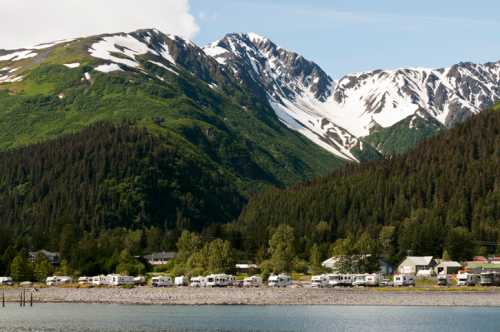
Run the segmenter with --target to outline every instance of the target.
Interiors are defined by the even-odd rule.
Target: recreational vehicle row
[[[377,274],[325,274],[321,275],[316,275],[311,278],[311,285],[313,288],[334,287],[350,287],[354,286],[361,287],[372,287],[379,286],[381,280],[381,276]]]

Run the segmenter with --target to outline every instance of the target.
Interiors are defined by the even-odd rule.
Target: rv
[[[69,284],[72,282],[72,278],[67,276],[54,276],[50,277],[47,277],[46,282],[47,286],[57,286],[65,284]]]
[[[415,276],[411,275],[405,275],[399,274],[394,276],[394,285],[395,287],[414,286],[416,285],[416,281]]]
[[[482,272],[480,275],[480,284],[483,286],[500,286],[500,274],[499,272],[489,271],[485,271],[487,272]]]
[[[187,277],[183,276],[177,276],[179,277],[175,277],[175,286],[179,286],[177,287],[184,286],[188,286],[189,282],[189,279]]]
[[[204,277],[200,276],[196,277],[191,278],[191,281],[190,286],[193,287],[205,287],[206,285],[206,281]]]
[[[328,279],[327,275],[315,275],[317,276],[312,276],[311,281],[311,287],[316,288],[322,288],[328,286]]]
[[[437,285],[442,286],[447,286],[451,285],[452,281],[452,279],[450,275],[444,274],[439,274],[437,277]]]
[[[12,278],[10,277],[0,277],[0,285],[5,286],[5,285],[10,286],[12,286],[14,283]]]
[[[151,279],[151,283],[152,287],[168,287],[173,286],[172,278],[168,276],[156,276]]]
[[[81,285],[88,285],[92,284],[92,278],[90,277],[80,277],[78,280],[78,284]]]
[[[338,274],[330,274],[327,276],[328,282],[327,281],[328,287],[334,287],[341,286],[342,281],[341,280],[342,276]]]
[[[474,286],[480,283],[480,276],[476,274],[474,274],[467,272],[459,272],[457,275],[457,286]]]
[[[271,275],[268,280],[268,286],[271,287],[278,287],[276,288],[282,287],[286,287],[292,284],[292,282],[291,277],[285,274],[280,274],[278,275]]]
[[[355,275],[345,274],[343,275],[342,276],[342,281],[341,286],[348,287],[349,287],[353,286],[354,276]]]
[[[134,284],[140,286],[144,286],[146,283],[146,278],[143,276],[138,276],[133,278],[134,282]]]
[[[135,284],[134,277],[128,276],[124,276],[116,274],[112,274],[107,276],[107,284],[111,286],[116,286],[133,285]]]
[[[99,286],[108,285],[108,281],[107,277],[103,275],[98,275],[100,276],[96,276],[92,277],[92,282],[91,280],[92,285],[97,286]]]
[[[262,284],[262,278],[258,276],[250,276],[252,277],[248,277],[243,280],[243,287],[260,287]]]
[[[354,276],[352,284],[352,286],[357,287],[363,287],[367,286],[367,275],[363,274],[362,275],[358,275]]]
[[[206,277],[206,287],[224,287],[231,286],[233,285],[235,280],[234,276],[230,275],[222,274],[213,274]]]
[[[379,274],[370,274],[366,276],[366,286],[373,287],[379,286],[380,283],[382,278],[381,277]]]

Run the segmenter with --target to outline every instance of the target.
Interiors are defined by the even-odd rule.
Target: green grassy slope
[[[28,59],[15,64],[22,66],[18,73],[25,78],[17,83],[0,84],[0,149],[6,150],[45,141],[67,133],[74,133],[96,122],[112,122],[131,121],[155,134],[168,134],[175,137],[184,148],[216,164],[235,179],[236,185],[245,193],[257,190],[264,185],[282,186],[324,174],[343,163],[304,138],[281,125],[267,105],[258,101],[254,97],[238,87],[213,89],[205,82],[195,78],[189,71],[178,69],[180,75],[175,75],[144,60],[142,63],[148,74],[135,70],[105,74],[92,70],[99,61],[87,55],[86,50],[93,39],[85,39],[73,43],[68,47],[61,45],[47,51],[42,61],[32,62]],[[70,69],[62,64],[79,62],[81,67]],[[85,79],[85,73],[90,73],[91,80]],[[3,63],[0,67],[11,64]]]

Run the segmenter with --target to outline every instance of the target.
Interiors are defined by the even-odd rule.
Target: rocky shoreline
[[[162,288],[139,287],[131,289],[115,288],[45,288],[39,289],[33,293],[35,303],[91,303],[159,305],[368,305],[397,306],[500,306],[500,289],[495,289],[484,291],[451,291],[413,290],[341,289],[285,288],[275,289],[266,287],[249,289],[239,288],[225,288],[221,289],[201,288]],[[7,301],[13,302],[18,301],[20,289],[6,289],[5,294]]]

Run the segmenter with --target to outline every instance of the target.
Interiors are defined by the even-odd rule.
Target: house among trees
[[[433,270],[437,264],[435,260],[432,256],[408,256],[398,267],[398,272],[402,274],[412,274],[416,275],[420,271],[424,271]]]
[[[60,263],[60,254],[57,252],[52,252],[45,250],[38,250],[40,251],[29,252],[29,260],[33,263],[34,263],[39,255],[43,255],[49,262],[52,266],[58,266]]]
[[[394,267],[389,263],[382,259],[378,259],[378,265],[377,262],[377,258],[369,254],[365,255],[339,256],[334,256],[322,262],[321,266],[334,272],[351,273],[379,272],[384,275],[391,275],[394,271]]]
[[[153,253],[149,255],[144,256],[144,258],[149,264],[154,266],[163,265],[167,264],[170,261],[176,258],[177,254],[176,252],[168,252],[162,251],[164,252]]]

